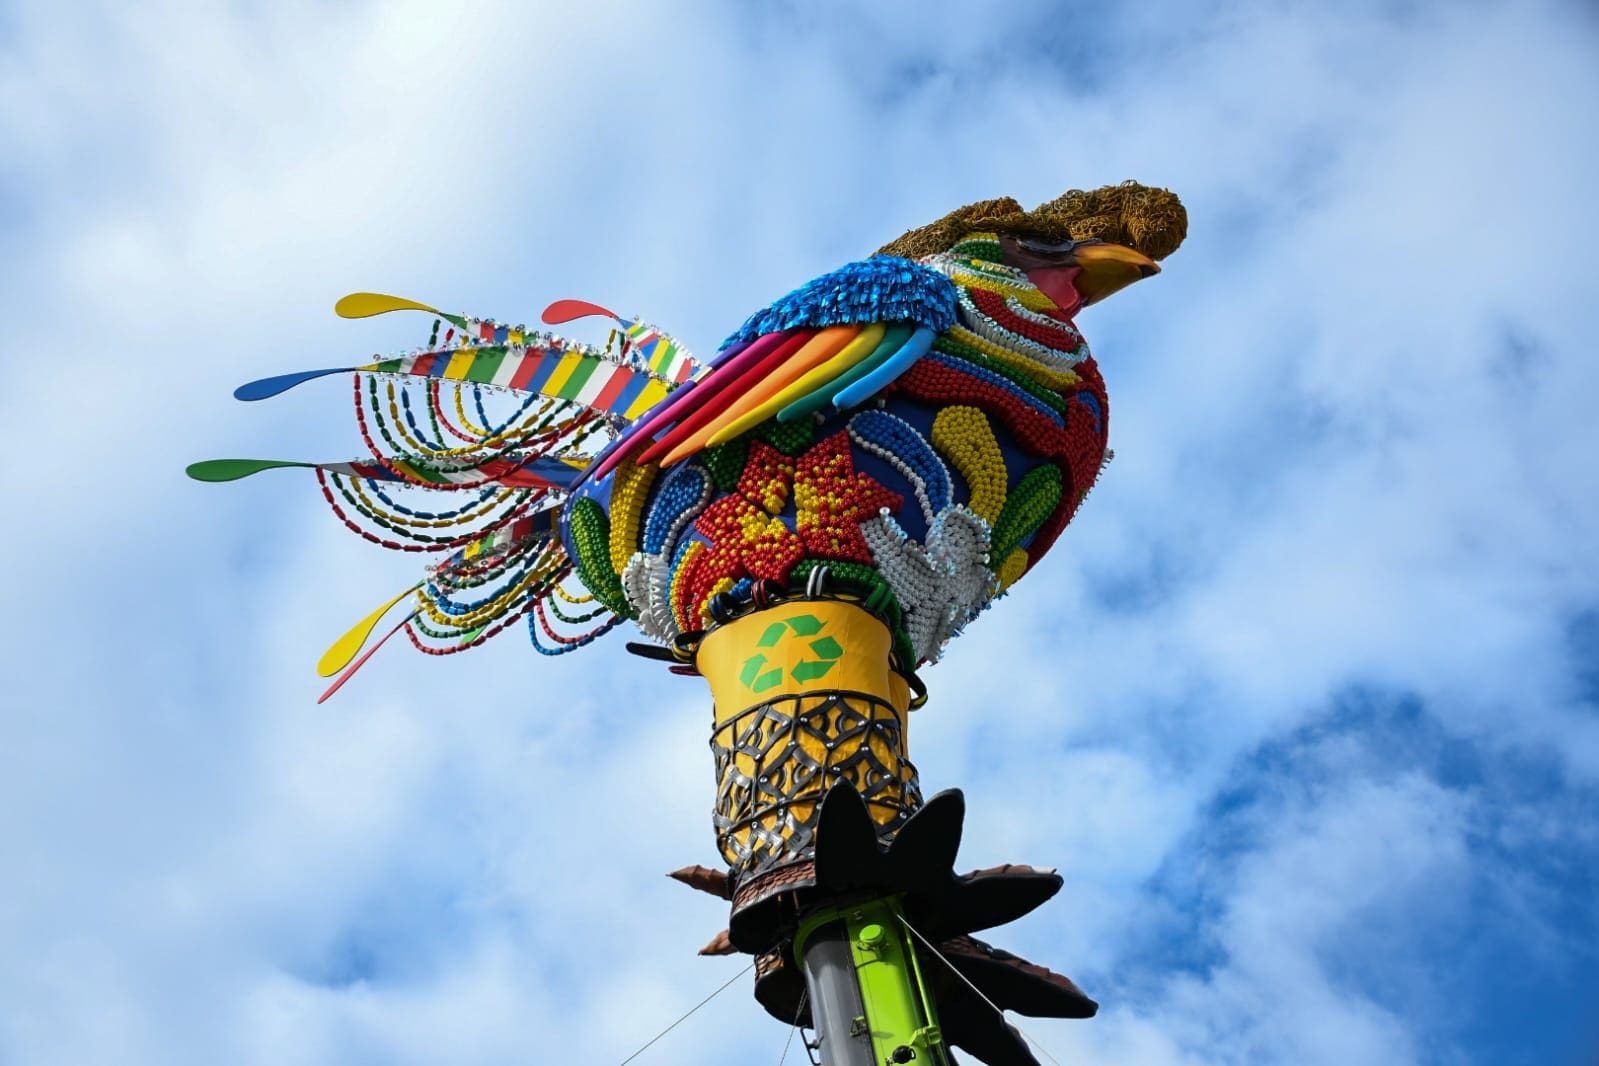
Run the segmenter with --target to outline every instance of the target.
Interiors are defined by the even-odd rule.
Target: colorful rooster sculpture
[[[352,368],[356,417],[371,458],[340,464],[217,459],[189,467],[198,480],[230,480],[274,466],[312,466],[335,513],[365,538],[398,550],[442,553],[423,577],[337,641],[318,667],[336,691],[390,636],[402,631],[421,651],[446,655],[475,646],[524,617],[537,650],[560,655],[631,619],[651,642],[628,647],[709,681],[715,705],[716,838],[726,868],[687,867],[672,876],[731,901],[731,926],[704,950],[757,954],[757,998],[780,1020],[814,1026],[824,1063],[952,1062],[951,1044],[993,1064],[1037,1061],[995,1006],[1050,1016],[1090,1016],[1096,1007],[1068,980],[977,941],[969,934],[1011,920],[1052,896],[1062,881],[1053,871],[1018,866],[954,875],[964,801],[955,790],[924,800],[905,746],[907,715],[926,698],[916,671],[1043,557],[1082,502],[1105,460],[1109,407],[1100,373],[1074,323],[1078,311],[1147,276],[1184,239],[1187,215],[1171,192],[1130,184],[1068,194],[1028,212],[1010,198],[975,203],[795,290],[749,318],[705,364],[660,330],[583,301],[559,300],[544,312],[546,325],[602,315],[616,324],[604,349],[378,294],[352,294],[335,307],[346,318],[411,308],[437,316],[428,344],[412,353]],[[335,369],[253,381],[235,394],[254,401]],[[405,616],[360,654],[386,613],[407,599]]]

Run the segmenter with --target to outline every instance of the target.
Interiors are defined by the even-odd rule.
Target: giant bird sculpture
[[[477,645],[522,618],[538,651],[561,655],[632,619],[648,642],[628,647],[709,681],[714,699],[715,829],[724,867],[689,866],[673,876],[732,902],[731,925],[704,950],[757,955],[757,998],[779,1019],[814,1025],[825,1063],[952,1061],[951,1044],[994,1064],[1036,1061],[994,1004],[1033,1014],[1087,1017],[1096,1007],[1068,980],[971,937],[1039,905],[1061,886],[1056,873],[1019,865],[954,875],[964,800],[953,790],[924,801],[904,744],[907,714],[926,699],[917,669],[938,660],[950,640],[1041,559],[1081,504],[1105,461],[1109,410],[1103,379],[1075,323],[1078,312],[1145,277],[1184,239],[1187,215],[1171,192],[1130,184],[1070,192],[1029,212],[1009,197],[968,205],[790,293],[753,315],[703,364],[662,331],[581,300],[557,300],[543,314],[548,326],[600,315],[615,325],[604,348],[377,294],[352,294],[335,307],[346,318],[412,308],[436,316],[429,342],[416,351],[353,368],[355,413],[371,457],[341,464],[215,459],[189,468],[198,480],[231,480],[274,466],[312,466],[334,511],[363,537],[399,550],[438,553],[421,581],[383,605],[331,648],[318,667],[336,691],[389,637],[402,631],[422,651],[448,655]],[[253,401],[336,370],[256,380],[235,393]],[[878,989],[885,967],[901,977],[905,1002],[893,1008]],[[384,616],[404,600],[410,609],[362,654]]]

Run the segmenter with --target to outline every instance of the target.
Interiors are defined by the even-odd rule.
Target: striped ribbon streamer
[[[464,318],[466,336],[478,341],[493,344],[527,345],[538,346],[548,342],[549,338],[535,331],[528,331],[520,327],[511,327],[498,323],[491,319],[476,319],[468,316]]]
[[[700,366],[685,349],[674,340],[639,320],[624,326],[624,333],[630,345],[653,374],[680,385],[693,376]]]
[[[499,528],[468,544],[447,558],[428,568],[430,573],[453,569],[470,560],[503,553],[531,537],[552,538],[556,532],[556,522],[559,506],[526,515],[505,526]]]
[[[563,460],[542,455],[528,458],[492,458],[455,470],[441,470],[404,457],[387,458],[386,465],[367,461],[317,463],[266,459],[227,459],[202,461],[190,465],[186,471],[192,479],[210,482],[232,481],[270,469],[309,468],[369,481],[424,483],[436,485],[466,485],[474,487],[491,481],[513,488],[569,488],[578,478],[580,469]]]
[[[507,459],[491,459],[478,465],[459,470],[441,470],[394,457],[387,459],[388,466],[358,461],[343,463],[316,464],[326,471],[377,481],[420,481],[436,485],[479,485],[491,481],[510,487],[547,487],[568,488],[576,479],[580,471],[561,460],[542,456],[522,461]]]
[[[422,376],[502,387],[554,397],[632,421],[667,395],[669,384],[650,372],[617,364],[590,348],[526,348],[508,343],[432,351],[378,362],[369,368],[373,372]]]

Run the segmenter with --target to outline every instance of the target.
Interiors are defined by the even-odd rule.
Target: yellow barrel
[[[847,781],[862,795],[883,836],[889,836],[922,804],[915,767],[906,756],[906,718],[911,695],[905,679],[891,669],[891,636],[885,624],[855,604],[833,600],[789,600],[714,629],[700,644],[696,664],[711,686],[715,708],[711,743],[718,786],[713,818],[719,848],[737,884],[777,867],[811,858],[819,802],[833,784]]]

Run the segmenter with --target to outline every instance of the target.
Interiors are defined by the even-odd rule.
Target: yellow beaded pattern
[[[1056,391],[1063,391],[1080,383],[1081,379],[1074,371],[1054,369],[1034,360],[1016,354],[960,325],[955,325],[949,332],[949,337],[953,340],[970,346],[988,357],[1019,371],[1041,384]]]
[[[622,464],[617,471],[609,508],[611,521],[610,542],[610,553],[615,572],[623,572],[636,549],[648,493],[660,469],[656,463],[642,465]]]
[[[554,584],[552,588],[553,593],[567,604],[580,605],[593,602],[596,597],[591,593],[580,595],[575,595],[567,591],[562,584]]]
[[[992,525],[1002,511],[1007,495],[1008,474],[1003,455],[985,414],[977,408],[968,406],[953,406],[941,409],[935,418],[932,430],[932,442],[965,479],[969,490],[969,508]]]
[[[1001,591],[1005,590],[1025,573],[1029,564],[1029,559],[1026,550],[1018,548],[1013,550],[1002,563],[997,574]]]
[[[558,542],[543,545],[543,553],[520,579],[481,604],[466,612],[453,613],[443,610],[423,586],[417,593],[418,606],[423,615],[436,625],[463,632],[489,624],[523,601],[531,589],[547,581],[570,564]]]
[[[457,385],[453,390],[455,411],[461,428],[480,437],[489,436],[490,430],[484,427],[478,427],[470,419],[465,409],[464,400],[464,389]]]

